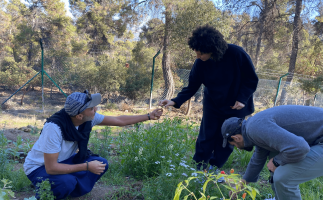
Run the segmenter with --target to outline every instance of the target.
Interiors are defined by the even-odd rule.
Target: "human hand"
[[[159,108],[160,109],[156,109],[150,113],[150,119],[153,120],[158,120],[161,116],[163,112],[163,109]]]
[[[88,162],[88,170],[93,173],[99,175],[104,172],[106,164],[102,164],[104,163],[99,161],[95,160],[94,161]]]
[[[275,171],[277,167],[273,164],[273,158],[271,158],[268,163],[267,166],[268,169],[272,172],[274,172]]]
[[[168,100],[164,99],[166,100],[161,100],[158,105],[159,106],[165,106],[163,107],[174,106],[175,104],[175,102],[170,100]]]
[[[242,103],[238,101],[236,101],[234,106],[229,106],[233,109],[235,109],[239,110],[245,107],[246,106]]]

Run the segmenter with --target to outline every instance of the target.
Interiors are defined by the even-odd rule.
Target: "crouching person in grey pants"
[[[268,109],[258,113],[247,120],[240,119],[235,117],[227,119],[222,126],[223,144],[224,147],[229,144],[245,150],[251,151],[255,145],[254,153],[249,163],[245,174],[242,180],[247,184],[250,182],[257,182],[259,175],[267,160],[267,157],[272,153],[277,155],[270,159],[267,165],[268,169],[273,173],[273,182],[272,187],[274,190],[276,200],[302,200],[299,188],[299,184],[323,175],[323,109],[318,107],[296,106],[289,105],[287,106],[280,106]]]

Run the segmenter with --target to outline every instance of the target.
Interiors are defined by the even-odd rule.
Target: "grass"
[[[158,200],[173,199],[177,184],[191,176],[195,176],[195,163],[191,162],[195,149],[195,140],[198,134],[198,125],[189,119],[174,118],[157,121],[154,125],[146,128],[143,125],[138,128],[136,126],[126,127],[99,127],[94,129],[89,142],[90,150],[109,160],[109,169],[105,175],[98,181],[103,185],[116,187],[112,192],[106,194],[106,199],[154,199]],[[11,181],[12,190],[16,192],[33,190],[30,186],[30,182],[21,169],[12,170],[16,165],[14,161],[8,159],[6,148],[7,143],[0,131],[0,179],[7,179]],[[252,153],[235,149],[222,169],[227,173],[234,167],[236,173],[243,174],[252,155]],[[319,199],[323,199],[323,176],[299,185],[300,187],[303,199],[315,200]],[[259,190],[261,195],[256,198],[258,200],[267,198],[269,194],[273,195],[270,185],[267,181],[269,173],[266,167],[261,172],[259,182],[249,184]],[[37,122],[37,116],[29,118],[24,118],[14,117],[9,120],[0,119],[0,123],[11,123],[10,127],[16,123],[20,126],[31,125],[37,124],[37,127],[41,128]],[[213,185],[206,187],[206,193],[213,196],[221,196],[221,192]],[[199,196],[201,185],[202,183],[191,181],[190,186],[190,190]],[[101,111],[100,114],[116,116],[123,114],[129,115],[134,113],[114,112]],[[222,192],[226,195],[228,194],[228,189],[220,186]],[[189,193],[183,192],[181,198]]]

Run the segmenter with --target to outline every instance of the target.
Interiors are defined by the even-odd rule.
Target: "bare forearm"
[[[125,115],[117,117],[118,119],[119,120],[123,122],[123,126],[133,124],[140,122],[149,120],[148,115],[146,114],[144,115],[139,115],[131,116]]]
[[[73,165],[57,163],[51,167],[46,167],[46,165],[45,164],[46,171],[48,174],[53,175],[64,174],[68,174],[81,171],[86,171],[87,169],[87,163],[77,164],[73,164]]]

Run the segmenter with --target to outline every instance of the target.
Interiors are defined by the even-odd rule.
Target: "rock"
[[[128,112],[128,110],[125,110],[125,112]]]
[[[24,128],[23,131],[26,132],[31,132],[31,129],[29,128]]]

